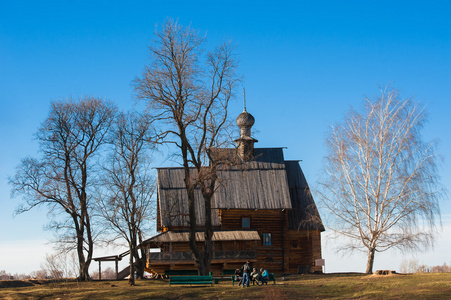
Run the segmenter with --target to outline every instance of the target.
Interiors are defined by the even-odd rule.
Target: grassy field
[[[265,286],[251,286],[247,288],[240,288],[228,281],[222,281],[213,287],[207,286],[169,286],[168,280],[151,280],[137,281],[137,285],[133,287],[128,286],[127,281],[110,281],[79,283],[75,282],[43,283],[38,281],[13,283],[8,281],[0,282],[0,299],[238,299],[350,299],[451,299],[451,273],[435,273],[431,274],[396,275],[388,276],[369,276],[361,274],[294,275],[277,278],[277,285],[269,284]]]

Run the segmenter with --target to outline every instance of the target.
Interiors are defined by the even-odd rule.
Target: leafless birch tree
[[[101,213],[107,222],[107,226],[115,233],[113,239],[124,238],[127,242],[130,252],[130,285],[134,285],[134,274],[136,269],[138,277],[143,279],[146,253],[145,249],[141,248],[141,256],[137,247],[143,240],[143,232],[150,229],[150,225],[155,218],[156,207],[152,198],[155,190],[155,178],[151,176],[150,157],[150,151],[154,145],[150,141],[151,130],[149,118],[131,113],[122,113],[117,119],[112,135],[113,149],[112,153],[106,161],[104,187],[106,191],[99,204]]]
[[[156,32],[156,40],[150,47],[150,55],[151,61],[140,78],[135,81],[138,98],[146,101],[150,112],[161,128],[160,136],[163,142],[170,143],[178,147],[177,152],[181,157],[185,175],[185,185],[188,196],[190,236],[190,247],[194,255],[201,274],[208,274],[211,260],[212,242],[213,231],[211,213],[211,199],[214,193],[214,188],[217,178],[216,170],[218,166],[218,160],[212,157],[212,149],[221,145],[222,138],[228,123],[227,110],[237,79],[235,72],[236,68],[236,61],[230,44],[224,43],[211,52],[204,53],[205,41],[194,29],[182,27],[175,22],[168,20],[164,24],[161,30]],[[196,224],[195,193],[195,188],[200,188],[204,199],[205,213],[204,247],[201,251],[196,247],[195,234],[198,224]]]
[[[38,130],[36,135],[42,156],[40,159],[30,158],[23,159],[14,177],[10,178],[13,193],[23,196],[25,202],[17,208],[17,213],[23,213],[37,206],[47,206],[53,215],[52,225],[59,234],[59,243],[68,249],[75,249],[78,255],[79,269],[79,280],[89,280],[88,270],[92,259],[94,238],[92,214],[93,204],[93,189],[98,179],[95,158],[96,154],[100,151],[113,120],[116,110],[113,105],[100,99],[92,98],[85,98],[78,101],[69,100],[52,103],[49,115]]]
[[[415,250],[432,243],[436,219],[440,220],[439,198],[443,195],[438,176],[437,165],[439,159],[434,144],[423,142],[420,132],[426,120],[426,109],[411,99],[401,99],[395,90],[385,89],[377,100],[366,99],[363,113],[351,110],[342,123],[332,128],[326,140],[329,152],[326,158],[326,175],[320,186],[322,202],[330,213],[330,227],[337,233],[346,237],[348,242],[343,249],[360,250],[368,253],[366,273],[372,273],[375,253],[392,248]]]

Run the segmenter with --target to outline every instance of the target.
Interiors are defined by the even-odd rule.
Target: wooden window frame
[[[244,216],[242,217],[241,218],[241,228],[246,228],[250,229],[251,227],[251,223],[252,221],[250,216]],[[243,223],[244,219],[248,219],[249,221],[249,226],[247,227],[242,226],[244,225]]]
[[[264,232],[266,233],[262,233],[262,245],[265,246],[272,246],[272,233]],[[266,235],[266,239],[265,237]]]

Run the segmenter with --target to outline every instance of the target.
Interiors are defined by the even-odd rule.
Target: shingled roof
[[[184,182],[184,168],[159,168],[157,171],[157,189],[160,212],[161,226],[189,226],[189,218],[188,197]],[[199,188],[196,188],[195,193],[196,225],[200,226],[205,225],[205,211],[203,203],[203,197]],[[212,226],[219,226],[220,222],[216,213],[212,213]],[[192,172],[196,172],[193,169]]]
[[[256,148],[254,151],[254,160],[233,166],[228,166],[217,173],[219,178],[217,189],[215,192],[215,207],[225,209],[288,209],[292,208],[290,200],[282,148]]]
[[[288,211],[288,227],[291,229],[307,229],[325,231],[324,227],[307,182],[298,161],[285,161],[285,163],[290,193],[290,197],[292,205],[292,209]]]

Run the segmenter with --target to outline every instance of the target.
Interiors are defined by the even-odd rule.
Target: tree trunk
[[[77,248],[79,257],[80,265],[80,281],[90,281],[89,271],[89,267],[92,259],[93,249],[93,242],[91,233],[90,220],[89,215],[87,209],[87,197],[86,193],[87,177],[87,172],[86,163],[81,167],[82,181],[81,195],[79,196],[80,206],[80,216],[78,216],[79,223],[79,227],[77,231]],[[84,256],[85,242],[87,242],[87,257]],[[86,231],[87,238],[85,239],[85,233]]]
[[[144,260],[142,255],[140,259],[139,252],[139,251],[135,245],[133,254],[134,256],[134,270],[136,274],[136,278],[139,279],[143,279],[144,277]],[[143,252],[142,250],[141,252]]]
[[[206,236],[205,238],[204,249],[202,257],[200,261],[199,272],[200,270],[201,275],[209,275],[211,262],[211,253],[212,249],[211,244],[212,246],[211,237],[208,241]]]
[[[145,256],[143,252],[145,251],[141,250],[141,258],[137,257],[135,257],[136,267],[136,274],[138,279],[144,279]],[[138,254],[138,251],[137,252]]]
[[[200,251],[200,256],[198,260],[198,266],[199,274],[202,275],[209,275],[210,265],[207,260],[209,259],[207,257],[208,253],[204,251]]]
[[[373,272],[373,268],[375,252],[375,248],[369,248],[368,255],[367,266],[366,270],[366,274],[372,274]]]
[[[89,273],[89,265],[84,262],[80,262],[80,271],[78,280],[81,281],[86,281],[90,280]]]
[[[146,262],[146,251],[145,249],[141,247],[140,251],[136,250],[136,255],[135,259],[136,263],[136,268],[137,278],[142,279],[144,279],[144,273]],[[142,245],[142,238],[141,231],[138,231],[139,246],[140,245]],[[139,252],[141,253],[141,257],[139,257]]]
[[[79,227],[77,230],[76,228],[77,236],[77,252],[79,264],[79,275],[78,280],[81,281],[86,281],[90,280],[89,274],[89,270],[90,260],[86,261],[83,250],[84,235],[82,230]]]
[[[213,230],[211,216],[211,203],[212,193],[206,190],[203,194],[205,209],[205,218],[204,245],[203,254],[200,260],[199,271],[201,275],[209,275],[212,255],[212,244]],[[214,185],[214,180],[213,183]]]
[[[194,188],[191,186],[187,188],[188,195],[189,217],[190,222],[189,233],[189,245],[192,252],[198,265],[199,270],[202,275],[201,266],[201,254],[198,248],[197,249],[196,236],[196,217],[195,206],[194,201],[195,203]]]
[[[128,281],[130,286],[134,286],[135,284],[134,274],[135,270],[134,265],[134,258],[135,248],[133,244],[133,242],[130,242],[129,248],[130,252],[130,256],[129,260],[130,266],[130,274],[129,279]]]
[[[90,276],[89,275],[89,268],[92,261],[93,251],[94,245],[90,223],[90,219],[88,214],[86,214],[86,220],[85,224],[86,228],[87,236],[88,249],[87,256],[85,260],[85,264],[86,268],[85,272],[87,280],[91,280]]]
[[[89,273],[89,269],[90,263],[87,263],[85,260],[84,253],[83,255],[83,250],[81,250],[81,255],[79,250],[78,252],[79,260],[79,275],[78,280],[81,281],[86,281],[90,280]]]

